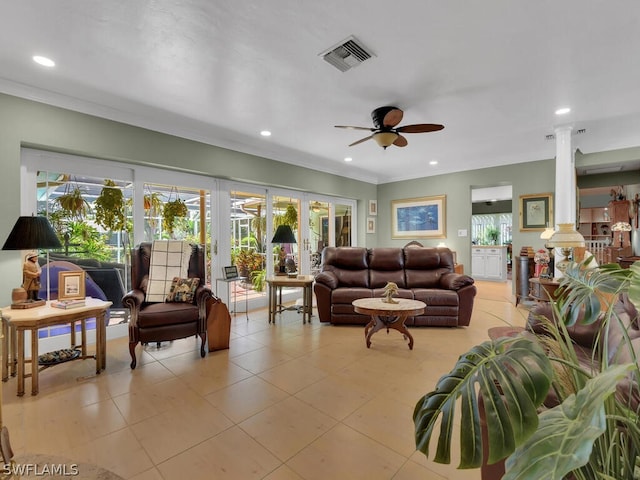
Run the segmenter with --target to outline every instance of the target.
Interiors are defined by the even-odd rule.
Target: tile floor
[[[92,376],[93,361],[77,361],[47,369],[40,374],[40,395],[16,397],[15,377],[3,384],[3,422],[8,426],[16,456],[25,453],[55,455],[102,466],[130,480],[177,479],[263,479],[267,480],[386,479],[480,479],[479,471],[458,471],[455,465],[436,465],[414,447],[412,413],[417,400],[433,387],[439,377],[450,370],[459,354],[487,338],[487,328],[503,324],[524,325],[527,311],[521,306],[515,309],[510,283],[479,282],[472,322],[468,328],[411,328],[416,344],[411,352],[397,331],[377,332],[367,350],[362,327],[321,325],[316,318],[305,326],[296,312],[284,312],[273,326],[267,323],[267,310],[251,311],[248,322],[243,314],[233,318],[230,349],[212,353],[201,359],[195,338],[138,349],[138,368],[131,372],[126,338],[108,341],[106,372]]]

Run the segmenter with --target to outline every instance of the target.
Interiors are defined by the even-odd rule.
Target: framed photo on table
[[[545,194],[520,195],[520,231],[543,231],[546,227],[554,225],[553,220],[553,193],[543,193]]]
[[[392,201],[391,209],[392,211],[392,238],[402,239],[407,238],[446,238],[446,195],[433,196],[399,200]]]
[[[83,299],[86,297],[85,288],[85,284],[86,274],[83,270],[80,271],[63,271],[58,273],[58,300],[68,300]]]

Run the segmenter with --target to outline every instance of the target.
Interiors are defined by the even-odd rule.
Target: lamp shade
[[[398,138],[398,134],[394,132],[388,131],[384,132],[373,133],[373,139],[377,142],[380,147],[386,148],[394,143],[394,141]]]
[[[585,247],[585,239],[581,234],[574,229],[574,224],[570,223],[562,223],[558,225],[559,228],[551,237],[546,244],[550,247],[559,248],[564,248]]]
[[[294,235],[290,226],[286,225],[279,225],[270,243],[293,244],[297,243]]]
[[[611,228],[612,231],[619,232],[624,232],[631,231],[632,229],[631,225],[629,223],[625,222],[616,222]]]
[[[20,216],[14,226],[3,246],[1,250],[19,250],[38,249],[63,248],[49,221],[46,217],[40,216]]]
[[[548,240],[551,239],[551,238],[555,232],[554,228],[548,227],[541,233],[540,238],[544,240]]]

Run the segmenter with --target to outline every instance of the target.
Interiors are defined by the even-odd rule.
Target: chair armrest
[[[474,284],[474,279],[467,275],[455,273],[445,273],[440,279],[440,288],[457,291],[466,286]]]
[[[134,289],[125,294],[122,300],[122,304],[126,307],[132,310],[140,308],[145,299],[145,295],[143,291],[138,289]]]
[[[337,276],[332,272],[326,271],[318,274],[315,278],[315,282],[325,285],[332,290],[337,288],[339,284]]]

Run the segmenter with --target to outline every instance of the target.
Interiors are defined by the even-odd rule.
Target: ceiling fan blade
[[[397,132],[408,133],[422,133],[438,131],[444,129],[444,126],[439,124],[414,124],[412,125],[408,125],[402,126],[396,129]]]
[[[407,146],[408,142],[406,138],[404,136],[400,135],[398,135],[398,136],[394,142],[393,141],[393,145],[400,147],[404,147]]]
[[[403,117],[403,111],[399,109],[395,108],[384,115],[383,122],[383,127],[394,127],[400,123]]]
[[[366,137],[359,140],[348,145],[349,147],[357,145],[373,138],[373,135]]]
[[[350,126],[336,125],[333,127],[338,128],[352,129],[361,130],[373,131],[376,129],[369,127]]]

